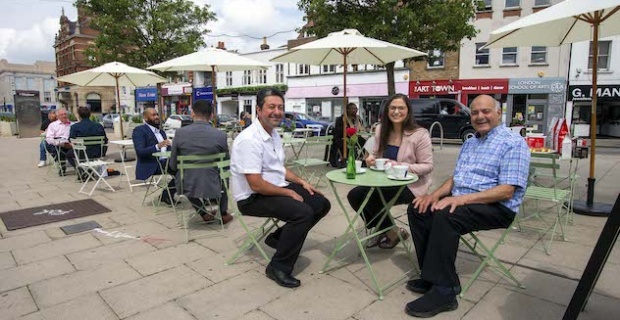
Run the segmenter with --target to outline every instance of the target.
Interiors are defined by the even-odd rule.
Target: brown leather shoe
[[[226,215],[222,215],[222,220],[223,224],[226,224],[232,221],[234,218],[233,216],[229,214],[224,214]]]

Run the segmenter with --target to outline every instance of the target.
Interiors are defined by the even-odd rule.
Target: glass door
[[[548,104],[546,99],[528,99],[526,110],[526,124],[528,127],[533,128],[533,132],[540,133],[546,132],[547,112],[547,106]]]

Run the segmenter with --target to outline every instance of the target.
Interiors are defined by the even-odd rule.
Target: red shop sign
[[[467,94],[476,94],[493,93],[508,94],[508,87],[509,79],[461,79],[459,81],[461,85],[461,89],[462,93]]]
[[[458,81],[446,80],[437,80],[433,81],[409,81],[409,95],[412,96],[422,95],[449,94],[457,94],[460,89],[460,84]]]

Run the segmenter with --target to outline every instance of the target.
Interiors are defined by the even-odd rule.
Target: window
[[[372,65],[373,70],[381,70],[385,69],[385,66],[383,65],[379,65],[373,64],[375,65]]]
[[[51,92],[47,91],[45,91],[44,94],[44,102],[49,102],[53,101],[51,99]]]
[[[322,68],[322,72],[325,73],[334,73],[335,71],[335,65],[323,65]]]
[[[127,94],[126,87],[124,86],[122,86],[121,89],[123,95],[126,95]]]
[[[597,64],[598,69],[609,69],[609,61],[611,45],[611,41],[599,41],[598,46],[598,66]],[[592,42],[590,42],[589,56],[588,65],[588,69],[592,69],[593,55]]]
[[[506,47],[508,48],[503,48],[502,57],[502,64],[505,65],[513,65],[517,64],[517,47]]]
[[[519,7],[520,5],[520,0],[505,0],[505,7],[508,8],[512,8]]]
[[[531,63],[534,64],[543,64],[547,63],[546,57],[547,53],[547,47],[543,46],[532,46],[531,53]]]
[[[440,50],[434,49],[436,50],[430,50],[428,53],[428,68],[443,68],[444,66],[444,55],[442,51]]]
[[[480,48],[486,43],[476,43],[475,65],[488,65],[489,63],[489,58],[490,54],[488,48],[486,49],[480,50]]]
[[[535,0],[534,3],[534,7],[545,6],[549,6],[550,4],[550,0]]]
[[[306,64],[298,64],[297,67],[298,72],[296,73],[299,75],[309,75],[309,72],[310,66]]]
[[[232,73],[231,71],[227,71],[225,76],[226,78],[226,86],[232,86],[233,84],[233,80]]]
[[[276,83],[283,83],[284,81],[284,65],[282,64],[277,64],[276,67]]]
[[[261,84],[265,84],[267,83],[267,79],[266,70],[257,70],[256,73],[256,83]]]
[[[492,11],[492,0],[480,0],[478,3],[477,11]]]
[[[37,83],[37,79],[33,78],[27,78],[27,90],[37,90],[38,92]]]
[[[252,82],[252,71],[250,70],[244,70],[243,79],[243,85],[250,85]]]

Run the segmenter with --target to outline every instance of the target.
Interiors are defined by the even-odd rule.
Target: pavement
[[[264,276],[265,262],[256,250],[244,255],[235,265],[227,266],[223,262],[235,253],[244,233],[239,221],[233,221],[223,230],[192,219],[189,230],[190,241],[185,244],[185,231],[179,227],[174,212],[169,208],[155,213],[150,204],[141,206],[145,188],[137,187],[132,193],[120,177],[109,177],[108,181],[117,191],[96,191],[91,198],[110,209],[109,213],[10,231],[0,221],[0,319],[255,319],[365,319],[407,319],[404,304],[420,296],[406,291],[404,281],[388,291],[381,302],[371,288],[370,276],[351,244],[344,251],[353,254],[346,266],[324,274],[318,273],[346,226],[346,220],[332,193],[324,185],[321,189],[332,202],[332,210],[309,234],[293,274],[303,282],[301,287],[292,290],[280,287]],[[459,304],[458,310],[437,315],[436,319],[557,319],[562,317],[606,219],[576,215],[567,232],[567,241],[555,241],[548,256],[543,250],[543,242],[549,239],[531,230],[512,230],[495,254],[507,263],[514,275],[525,285],[525,290],[515,287],[489,270],[485,270]],[[39,138],[23,139],[2,137],[0,141],[0,164],[0,212],[88,198],[76,192],[80,186],[74,174],[61,178],[47,167],[37,168]],[[580,319],[613,319],[620,313],[620,249],[616,246]],[[620,175],[618,148],[601,149],[596,159],[596,202],[613,203],[618,195]],[[388,281],[411,266],[403,248],[388,250],[376,248],[368,251],[380,281]],[[452,173],[460,145],[435,145],[434,189]],[[463,245],[458,252],[457,267],[462,283],[468,281],[480,262]],[[103,230],[67,235],[58,227],[93,220],[100,224]],[[577,199],[583,199],[589,162],[580,160],[578,171],[581,177],[577,185]],[[494,243],[502,231],[479,232],[479,237],[487,244]],[[402,224],[406,224],[405,205],[392,210]],[[337,192],[343,197],[348,187],[339,185]],[[112,146],[107,155],[113,158],[119,151]],[[261,219],[245,218],[252,225],[260,224]],[[268,255],[274,251],[265,246]]]

